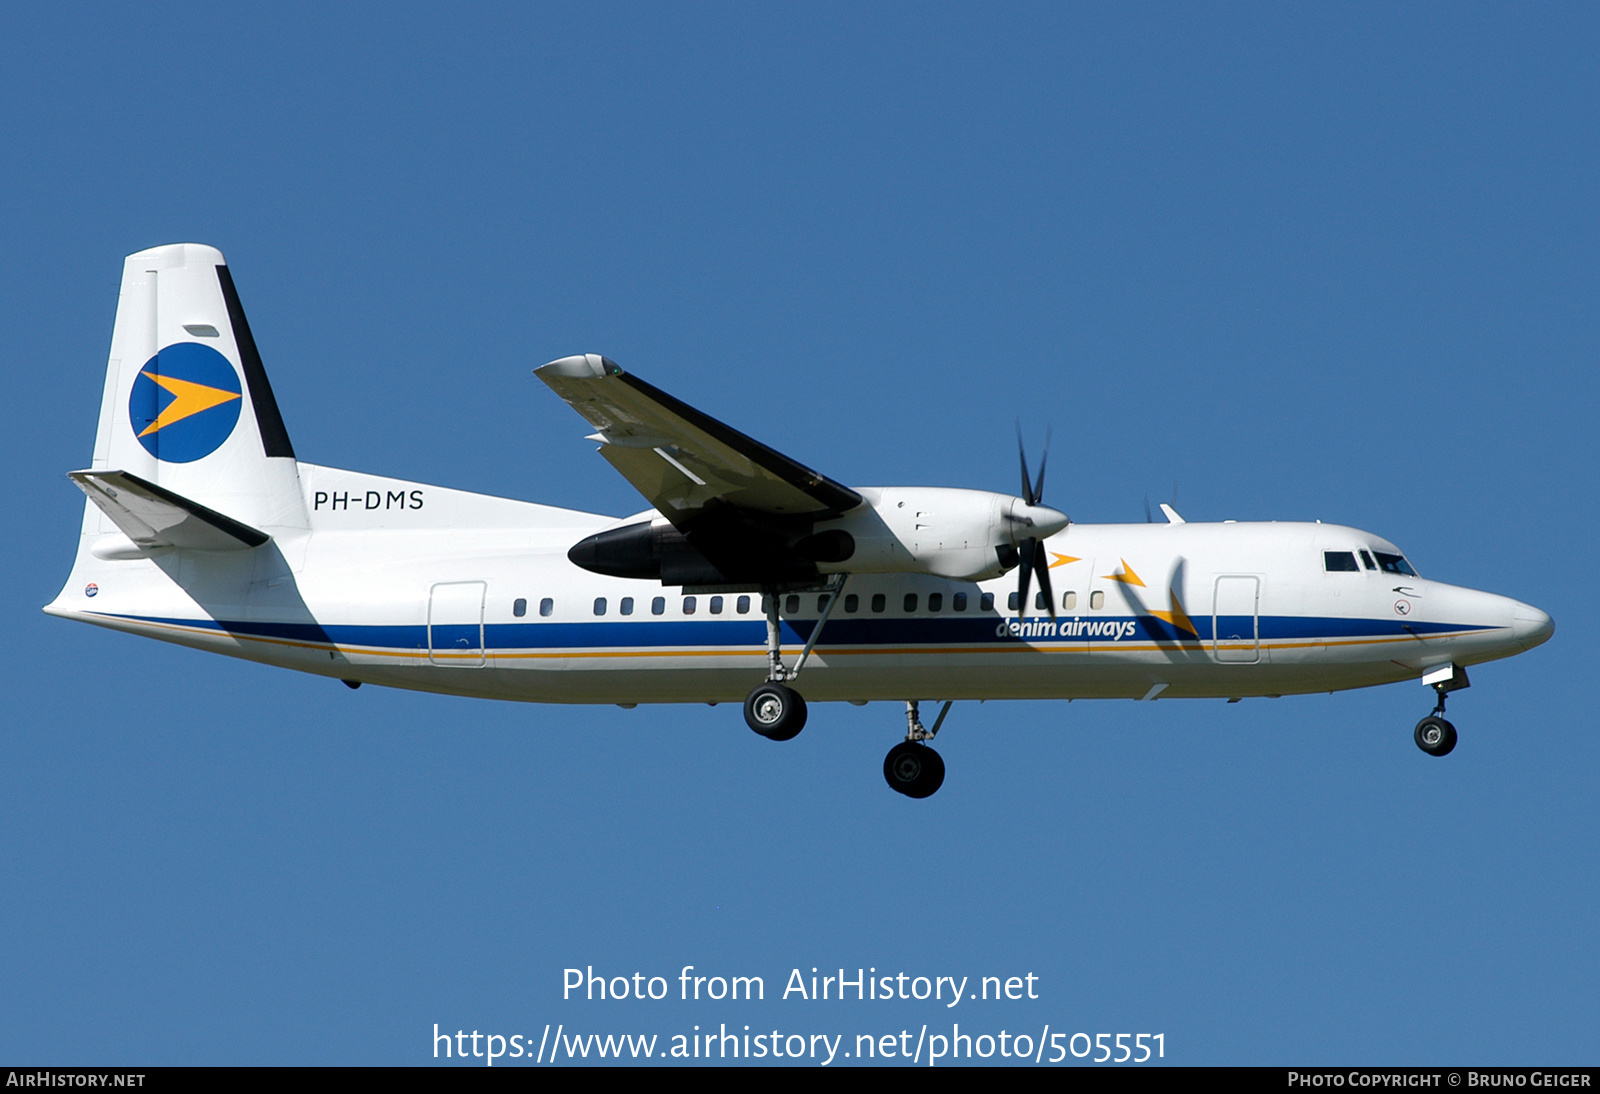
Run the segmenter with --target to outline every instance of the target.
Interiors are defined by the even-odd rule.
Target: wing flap
[[[88,471],[70,472],[68,476],[133,543],[144,549],[171,548],[206,550],[243,550],[263,545],[270,539],[269,535],[147,481],[126,471]]]
[[[535,374],[597,430],[602,454],[650,503],[677,526],[687,524],[714,502],[774,516],[824,519],[850,510],[863,501],[857,493],[625,372],[607,359],[592,354],[561,359],[535,369]]]

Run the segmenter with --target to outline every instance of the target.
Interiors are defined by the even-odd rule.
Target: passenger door
[[[1217,663],[1251,664],[1259,662],[1259,578],[1252,575],[1224,575],[1216,578],[1213,618],[1213,651]]]

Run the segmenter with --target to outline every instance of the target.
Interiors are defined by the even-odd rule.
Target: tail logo
[[[242,403],[241,382],[232,364],[219,351],[198,343],[176,343],[161,350],[145,364],[133,383],[128,408],[132,428],[144,448],[162,462],[187,464],[211,454],[227,440],[237,423]]]

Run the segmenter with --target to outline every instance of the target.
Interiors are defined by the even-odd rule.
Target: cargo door
[[[450,667],[481,667],[485,662],[483,635],[483,616],[486,588],[485,581],[435,583],[430,594],[428,625],[429,657],[432,664]]]

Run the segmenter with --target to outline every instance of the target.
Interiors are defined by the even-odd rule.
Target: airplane
[[[931,744],[955,701],[1009,699],[1280,697],[1420,679],[1436,693],[1435,707],[1414,729],[1415,744],[1432,757],[1450,753],[1458,735],[1444,715],[1447,694],[1469,686],[1468,667],[1535,648],[1554,633],[1549,614],[1513,599],[1422,578],[1394,543],[1358,529],[1317,522],[1188,522],[1164,504],[1166,523],[1082,525],[1043,503],[1045,457],[1031,478],[1019,431],[1020,495],[951,488],[846,486],[683,403],[595,353],[562,357],[532,371],[591,426],[598,450],[650,506],[622,519],[316,465],[297,458],[223,254],[203,244],[169,244],[126,258],[91,466],[67,476],[88,496],[73,571],[47,614],[335,679],[438,693],[532,702],[638,704],[742,701],[749,728],[779,742],[803,729],[810,700],[905,703],[906,729],[883,763],[888,786],[912,798],[927,798],[944,782],[945,764]],[[920,703],[942,703],[931,728],[923,725]]]

